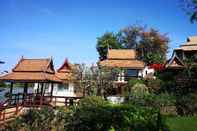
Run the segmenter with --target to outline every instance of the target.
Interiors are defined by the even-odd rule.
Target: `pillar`
[[[10,105],[12,103],[12,99],[13,87],[13,82],[11,82],[10,85],[10,89],[9,93]]]
[[[25,104],[27,96],[28,87],[28,83],[26,83],[24,84],[23,97],[23,104]]]
[[[52,102],[53,91],[54,85],[55,84],[51,83],[51,88],[50,97],[51,95],[50,101]]]

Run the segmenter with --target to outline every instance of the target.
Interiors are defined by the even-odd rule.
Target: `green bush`
[[[20,130],[25,131],[36,131],[51,130],[53,127],[53,125],[55,114],[54,110],[51,108],[44,107],[39,110],[33,109],[28,110],[26,113],[19,117],[9,125],[6,128],[7,130],[12,131]]]
[[[196,115],[197,113],[197,92],[192,92],[194,93],[190,93],[183,95],[178,95],[177,98],[177,102],[176,104],[178,112],[180,115]]]
[[[102,98],[103,97],[97,96],[88,96],[80,100],[79,105],[78,103],[78,107],[82,108],[83,107],[97,107],[109,104],[110,103]]]
[[[142,98],[148,95],[149,93],[148,87],[146,85],[138,83],[136,83],[131,89],[131,95],[134,97],[138,98]]]
[[[158,94],[150,93],[146,95],[145,95],[142,97],[136,97],[135,95],[131,95],[130,99],[127,99],[127,101],[124,101],[127,103],[138,106],[146,107],[150,107],[160,109],[162,113],[170,115],[174,115],[178,114],[176,112],[176,106],[175,108],[176,102],[176,97],[171,94],[165,93]]]
[[[144,81],[140,79],[136,78],[130,78],[128,82],[128,87],[133,87],[135,84],[139,83],[137,84],[144,84]]]
[[[166,127],[163,120],[160,115],[159,110],[158,110],[154,108],[141,107],[133,105],[127,104],[115,105],[111,105],[105,102],[103,99],[99,98],[99,103],[98,100],[94,97],[88,97],[81,101],[78,106],[72,109],[72,115],[67,123],[70,123],[66,126],[68,130],[79,131],[77,130],[84,131],[105,131],[109,130],[126,131],[130,129],[130,130],[141,131],[141,130],[146,131],[162,130],[166,129]],[[79,106],[82,105],[84,106]]]
[[[163,82],[162,80],[158,79],[150,79],[146,81],[146,84],[152,91],[157,92],[161,89]]]
[[[79,105],[66,110],[64,109],[57,109],[55,110],[50,108],[32,109],[17,119],[7,126],[6,130],[13,131],[17,130],[28,131],[45,131],[52,130],[57,131],[61,130],[70,131],[107,131],[111,130],[118,131],[126,131],[130,130],[139,131],[163,131],[167,130],[167,128],[164,121],[160,114],[159,110],[154,108],[140,107],[133,105],[126,104],[116,105],[111,105],[101,98],[96,99],[96,97],[87,97],[80,101]]]

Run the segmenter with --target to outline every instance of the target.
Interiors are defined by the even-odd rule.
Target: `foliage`
[[[77,78],[78,75],[78,79],[75,82],[75,86],[76,86],[78,91],[81,92],[83,92],[83,96],[89,96],[96,95],[105,97],[112,94],[113,90],[113,84],[114,76],[121,70],[117,68],[112,69],[114,70],[107,69],[103,67],[102,68],[98,68],[98,66],[94,66],[94,65],[90,67],[84,64],[82,65],[77,65],[79,66],[77,70],[75,72]]]
[[[183,2],[182,1],[183,5],[183,8],[186,12],[189,17],[190,17],[190,21],[193,23],[195,21],[197,21],[197,0],[182,0]]]
[[[142,79],[134,78],[130,78],[128,82],[128,86],[131,87],[132,87],[136,84],[138,83],[143,84],[144,84],[144,81]]]
[[[97,107],[109,104],[107,101],[103,100],[103,98],[99,96],[88,96],[80,100],[79,104],[78,105],[80,108],[85,107]]]
[[[41,108],[40,110],[36,109],[32,109],[11,123],[7,126],[6,130],[10,131],[14,130],[33,131],[39,131],[44,130],[42,131],[50,130],[57,131],[61,130],[70,131],[105,131],[109,130],[126,131],[130,130],[141,131],[141,130],[146,131],[156,131],[160,130],[162,131],[167,130],[165,123],[158,110],[151,108],[147,108],[124,104],[118,105],[111,105],[107,103],[104,99],[97,97],[87,97],[80,101],[79,105],[66,110],[62,108],[63,109]]]
[[[142,98],[150,93],[149,92],[149,91],[146,85],[145,84],[137,83],[131,88],[131,90],[132,96],[136,98]]]
[[[177,106],[178,112],[180,115],[193,115],[197,114],[197,92],[192,92],[194,93],[190,93],[183,95],[178,95],[177,98],[177,104],[176,102]]]
[[[159,31],[156,30],[151,28],[150,30],[146,31],[145,31],[141,34],[141,38],[139,46],[137,47],[138,53],[139,58],[146,62],[148,64],[160,63],[160,64],[165,62],[166,58],[166,54],[168,49],[168,45],[169,39],[165,34],[160,34]]]
[[[146,84],[152,91],[157,92],[162,88],[163,81],[157,78],[158,79],[148,79],[146,82]]]
[[[102,60],[106,59],[107,55],[108,48],[118,49],[121,48],[120,43],[118,41],[117,35],[111,32],[106,32],[105,34],[100,37],[97,38],[97,45],[96,47],[98,52],[100,56],[100,60]]]
[[[138,58],[142,60],[148,64],[159,63],[164,63],[166,59],[166,54],[168,49],[168,45],[169,39],[166,34],[162,34],[157,30],[152,28],[148,29],[144,28],[143,26],[137,25],[132,25],[134,26],[129,26],[124,28],[117,33],[118,34],[110,33],[106,33],[102,36],[98,38],[97,45],[97,50],[99,54],[100,58],[100,60],[102,60],[106,59],[108,48],[117,49],[121,48],[128,49],[135,49],[137,52]]]
[[[0,82],[0,88],[3,87],[4,88],[8,86],[4,83],[4,82]]]
[[[7,130],[13,131],[17,130],[32,131],[36,131],[51,130],[53,127],[54,118],[55,114],[53,109],[45,107],[40,110],[31,109],[27,111],[28,112],[18,118],[7,127]]]
[[[158,108],[160,109],[165,106],[174,106],[176,102],[176,98],[171,94],[165,93],[158,94],[150,93],[148,95],[144,95],[144,97],[134,97],[132,96],[130,100],[125,103],[130,103],[134,105],[149,107]]]
[[[141,40],[141,34],[144,30],[144,27],[137,25],[131,25],[133,26],[129,26],[124,28],[120,31],[119,30],[118,36],[119,42],[120,42],[122,47],[128,49],[135,49],[137,48],[139,44],[139,40]]]
[[[158,110],[153,109],[151,108],[147,109],[149,108],[138,107],[130,105],[113,105],[107,104],[103,101],[98,103],[104,103],[102,104],[97,104],[98,102],[97,100],[94,105],[92,102],[96,100],[91,100],[91,97],[83,99],[86,101],[81,101],[79,105],[93,105],[91,106],[76,106],[68,123],[71,123],[67,126],[72,130],[75,131],[79,130],[90,131],[94,130],[96,131],[111,130],[109,129],[125,131],[130,130],[141,130],[148,131],[161,130],[165,128],[166,127],[159,114]],[[103,100],[99,98],[100,99],[99,101]]]
[[[197,122],[197,116],[189,117],[182,117],[178,116],[180,117],[167,117],[166,119],[166,123],[171,131],[196,131],[197,127],[196,120]]]

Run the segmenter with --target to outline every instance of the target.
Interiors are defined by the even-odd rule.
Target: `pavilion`
[[[12,70],[11,72],[5,75],[0,77],[0,81],[9,82],[10,84],[9,100],[9,104],[13,103],[16,104],[22,101],[22,102],[24,106],[30,104],[31,104],[30,107],[33,104],[41,106],[41,105],[45,104],[46,100],[43,96],[46,96],[45,92],[46,88],[45,83],[50,83],[51,85],[51,90],[49,94],[46,94],[51,97],[50,101],[48,100],[47,100],[49,103],[52,99],[53,85],[55,83],[59,83],[63,82],[55,75],[55,72],[52,59],[51,58],[45,59],[26,59],[22,57],[16,65]],[[23,88],[23,93],[15,94],[13,92],[13,88],[15,83],[20,83],[20,85],[24,85]],[[35,93],[29,93],[28,90],[29,85],[33,84],[34,83],[39,83],[38,88]]]

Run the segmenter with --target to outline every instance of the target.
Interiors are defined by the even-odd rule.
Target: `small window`
[[[138,76],[138,70],[130,69],[128,69],[127,72],[127,76],[131,77],[136,76]]]
[[[62,84],[58,84],[58,91],[60,91],[64,90],[64,85]]]

